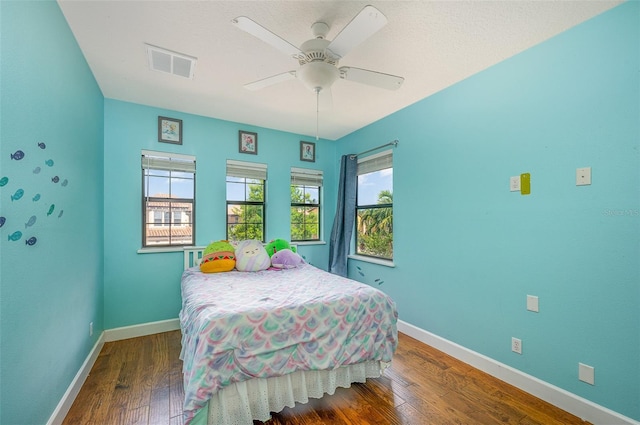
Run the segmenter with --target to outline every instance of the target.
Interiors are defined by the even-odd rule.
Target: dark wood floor
[[[402,424],[406,425],[489,424],[553,425],[587,424],[576,417],[401,333],[399,346],[391,366],[381,378],[368,380],[366,384],[355,384],[349,389],[339,388],[334,395],[290,408],[274,415],[265,425],[298,425],[323,424],[380,425]],[[80,393],[76,399],[63,424],[128,425],[181,425],[183,393],[180,353],[180,331],[175,331],[110,343],[106,343]]]

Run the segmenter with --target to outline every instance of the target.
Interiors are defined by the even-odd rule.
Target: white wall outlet
[[[510,191],[520,191],[520,184],[521,184],[520,180],[520,176],[512,176],[514,177],[510,177]]]
[[[591,185],[591,167],[586,167],[582,168],[577,168],[576,171],[576,185],[578,186],[587,185]]]
[[[522,342],[520,339],[513,337],[512,338],[512,344],[511,342],[512,351],[519,354],[522,354]]]
[[[90,337],[93,336],[93,322],[90,322],[89,327],[89,335]]]
[[[595,377],[595,373],[594,368],[588,365],[581,363],[579,363],[579,380],[587,383],[591,385],[595,385],[594,381]]]
[[[530,311],[535,312],[539,312],[539,301],[537,296],[527,295],[527,310]]]

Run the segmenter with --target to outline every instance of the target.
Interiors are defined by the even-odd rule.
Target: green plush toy
[[[236,264],[235,249],[227,240],[221,240],[220,241],[214,242],[208,245],[203,252],[202,262],[200,264],[201,271],[206,273],[225,272],[233,270]]]
[[[274,253],[284,249],[289,249],[295,253],[296,252],[296,248],[290,245],[289,241],[282,239],[274,239],[265,246],[265,248],[270,257],[272,257]]]

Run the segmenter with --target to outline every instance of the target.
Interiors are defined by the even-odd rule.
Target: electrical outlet
[[[89,335],[90,337],[93,336],[93,322],[90,322],[89,327]]]
[[[520,354],[522,354],[522,342],[520,339],[513,337],[512,336],[511,348],[513,352]]]

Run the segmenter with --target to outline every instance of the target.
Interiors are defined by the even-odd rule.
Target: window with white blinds
[[[227,160],[227,176],[232,177],[261,180],[267,180],[267,165],[265,164],[248,162],[233,160]]]
[[[386,259],[393,259],[393,162],[392,149],[373,155],[358,159],[358,175],[356,213],[356,254]]]
[[[358,158],[358,175],[365,174],[382,170],[392,168],[392,150],[388,150],[374,155],[369,156],[362,158]]]
[[[320,234],[321,200],[321,193],[323,182],[323,172],[319,170],[291,167],[291,211],[290,215],[291,223],[291,241],[316,241],[321,240]]]
[[[195,245],[195,189],[196,157],[187,155],[143,150],[141,154],[142,184],[142,247],[178,246]]]
[[[226,227],[228,240],[256,239],[264,242],[266,233],[265,224],[265,194],[267,175],[267,165],[265,164],[233,160],[227,160],[226,169],[226,194],[227,222]]]

